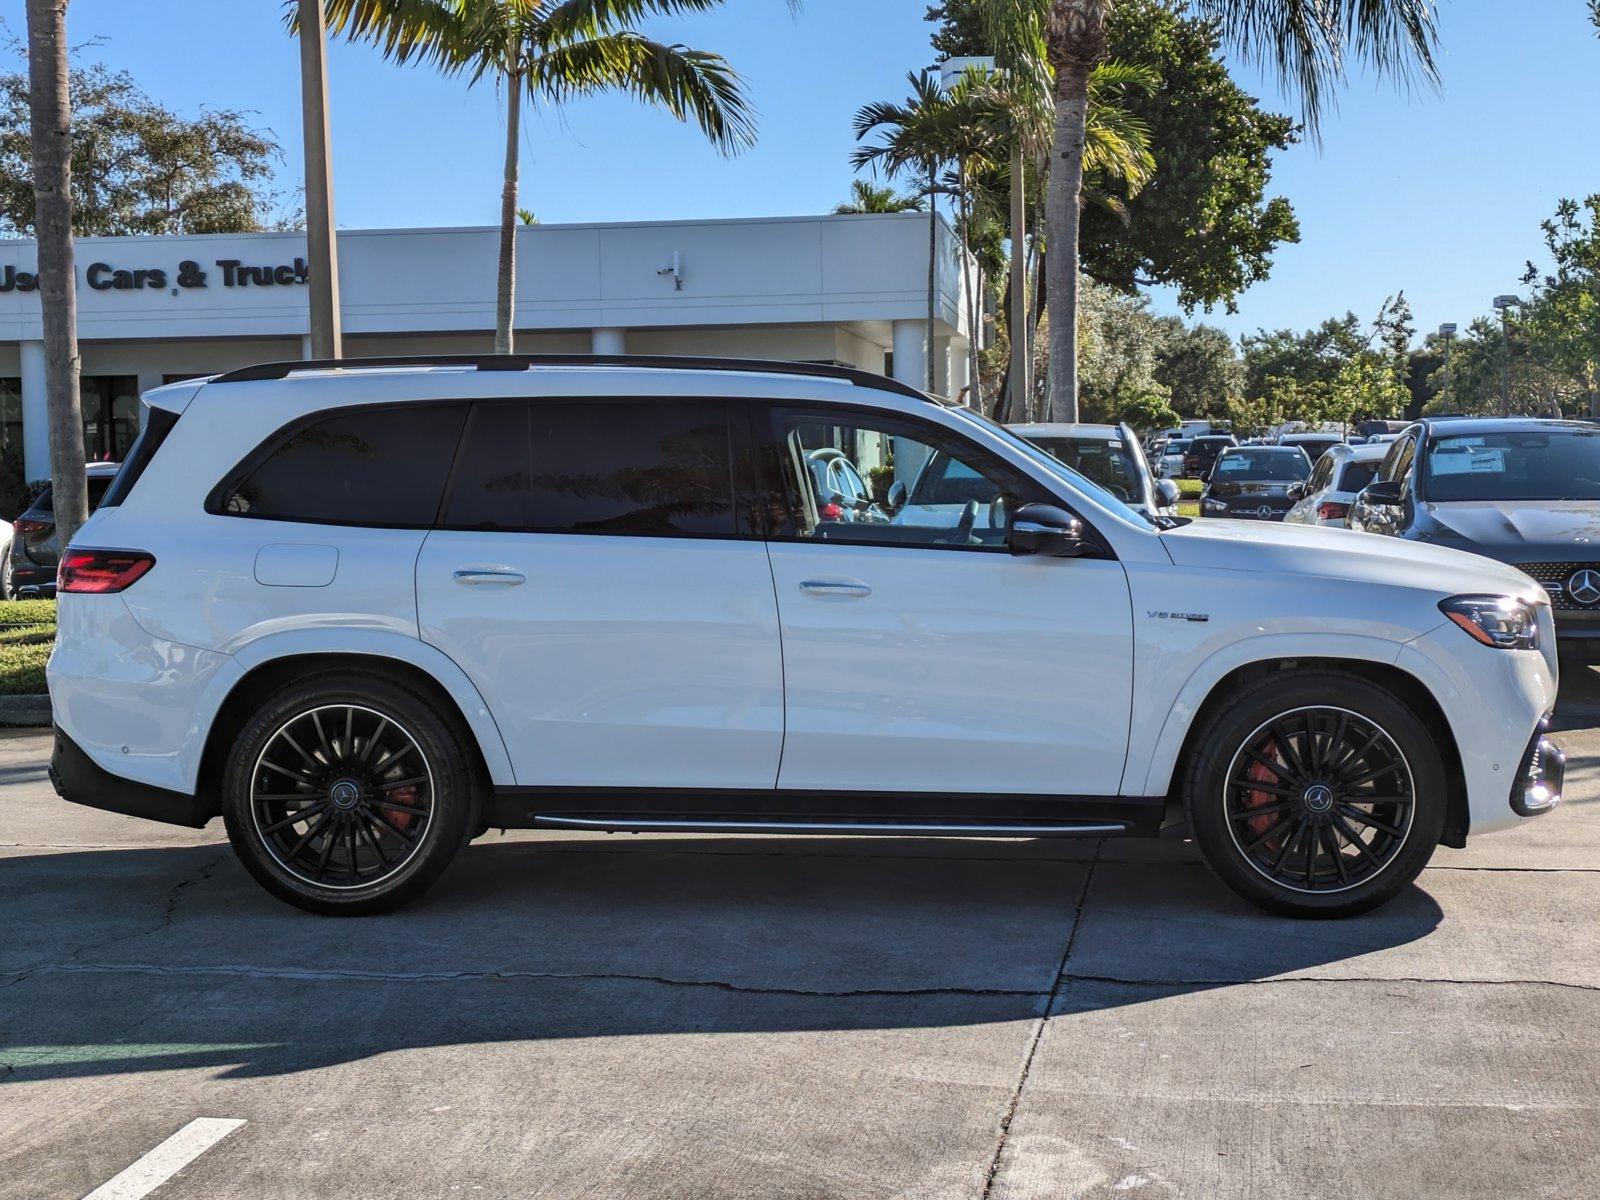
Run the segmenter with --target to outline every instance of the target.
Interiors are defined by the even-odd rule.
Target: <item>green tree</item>
[[[1546,245],[1554,265],[1550,272],[1540,273],[1531,262],[1522,281],[1533,289],[1516,322],[1534,354],[1545,366],[1567,375],[1585,397],[1584,412],[1600,417],[1600,192],[1580,202],[1563,198],[1554,217],[1542,223]]]
[[[622,92],[684,121],[694,121],[718,150],[730,153],[753,143],[753,113],[739,78],[720,55],[648,39],[635,26],[651,17],[719,8],[720,0],[327,0],[328,29],[351,40],[373,43],[393,62],[431,65],[449,75],[465,75],[471,85],[487,77],[504,90],[507,114],[501,207],[495,352],[510,353],[513,347],[515,256],[521,113],[524,104],[555,108],[572,99],[604,92]]]
[[[998,55],[1054,97],[1055,127],[1046,208],[1048,302],[1059,318],[1050,322],[1051,354],[1055,366],[1050,385],[1052,419],[1075,420],[1078,388],[1076,330],[1083,177],[1083,153],[1091,72],[1110,55],[1107,23],[1113,0],[985,0],[986,19]],[[1220,31],[1247,56],[1272,62],[1284,84],[1299,93],[1307,123],[1315,130],[1329,86],[1343,75],[1345,63],[1352,61],[1404,76],[1415,67],[1432,80],[1434,29],[1432,0],[1193,0],[1197,13],[1217,20]]]
[[[256,231],[273,223],[278,196],[270,187],[280,148],[270,132],[251,127],[244,111],[211,108],[189,120],[147,97],[129,74],[94,65],[70,70],[73,231],[77,236],[157,235]],[[35,224],[29,121],[29,82],[25,72],[0,74],[0,231],[13,236],[33,236]]]
[[[1282,329],[1243,337],[1245,383],[1240,411],[1250,423],[1299,421],[1311,424],[1353,422],[1370,418],[1397,418],[1410,402],[1410,343],[1414,332],[1411,309],[1403,294],[1387,298],[1370,324],[1365,324],[1353,313],[1330,319],[1303,333]]]
[[[1174,316],[1159,320],[1161,335],[1156,351],[1155,378],[1167,391],[1176,410],[1185,416],[1230,419],[1243,393],[1243,366],[1233,339],[1223,330],[1203,324],[1190,328]]]
[[[874,185],[868,180],[856,179],[851,182],[851,199],[834,206],[834,214],[884,214],[923,210],[925,206],[922,198],[914,195],[898,193],[891,187]]]
[[[1082,420],[1100,422],[1115,421],[1131,408],[1170,407],[1170,394],[1157,378],[1158,350],[1164,331],[1162,324],[1148,309],[1148,300],[1085,280],[1079,313],[1081,354]]]

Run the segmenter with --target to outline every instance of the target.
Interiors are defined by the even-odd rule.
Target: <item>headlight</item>
[[[1505,649],[1537,649],[1539,645],[1537,616],[1533,606],[1523,601],[1503,596],[1470,595],[1454,597],[1441,602],[1439,607],[1443,614],[1483,645]]]
[[[1216,499],[1206,498],[1201,505],[1202,510],[1206,512],[1216,512],[1227,511],[1227,503]]]

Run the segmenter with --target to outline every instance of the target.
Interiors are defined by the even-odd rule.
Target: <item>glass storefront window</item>
[[[84,428],[85,454],[88,461],[121,461],[137,434],[139,396],[137,376],[81,376],[80,391]]]

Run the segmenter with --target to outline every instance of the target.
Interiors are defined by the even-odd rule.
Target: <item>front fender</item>
[[[1224,644],[1195,666],[1177,691],[1168,709],[1154,710],[1135,716],[1135,727],[1122,785],[1123,794],[1166,795],[1173,784],[1173,773],[1182,748],[1207,696],[1228,673],[1252,664],[1298,658],[1342,659],[1394,665],[1404,646],[1393,640],[1346,633],[1269,633]]]

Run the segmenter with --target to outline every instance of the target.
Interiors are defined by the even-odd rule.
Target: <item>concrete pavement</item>
[[[40,734],[0,734],[0,1196],[81,1198],[198,1116],[246,1121],[159,1189],[164,1197],[949,1197],[1570,1196],[1590,1191],[1600,1151],[1600,730],[1563,734],[1572,756],[1568,806],[1519,830],[1439,853],[1418,886],[1378,913],[1342,923],[1297,923],[1264,916],[1217,885],[1184,843],[945,842],[515,834],[476,842],[426,900],[390,918],[336,921],[307,916],[272,901],[238,867],[219,832],[170,830],[58,803],[42,774],[48,741]]]

